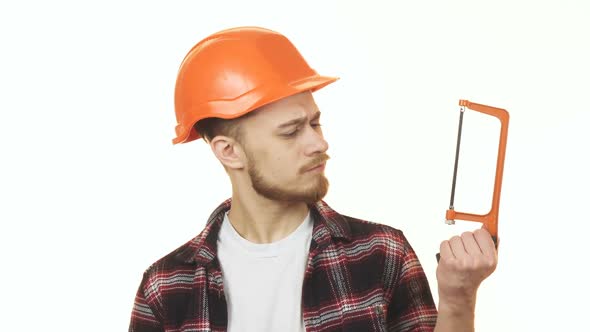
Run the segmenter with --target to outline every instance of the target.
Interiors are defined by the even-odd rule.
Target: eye
[[[294,130],[294,131],[287,133],[283,134],[283,136],[288,137],[293,137],[297,135],[299,133],[300,129],[299,127]],[[315,128],[323,126],[319,123],[314,123],[316,124],[310,124],[310,126],[314,128]]]
[[[293,131],[288,133],[282,134],[287,137],[292,137],[296,135],[299,131],[299,128],[297,128]]]

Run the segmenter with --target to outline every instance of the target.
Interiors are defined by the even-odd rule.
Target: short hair
[[[208,143],[215,137],[221,135],[231,137],[239,141],[241,137],[241,133],[238,119],[225,119],[213,117],[211,118],[206,118],[199,121],[194,125],[194,128],[201,137]]]
[[[204,140],[207,143],[217,136],[221,135],[230,137],[243,144],[243,133],[241,125],[241,121],[255,114],[260,109],[255,109],[237,118],[231,119],[226,119],[215,117],[206,118],[199,121],[194,125],[194,128],[197,132]]]

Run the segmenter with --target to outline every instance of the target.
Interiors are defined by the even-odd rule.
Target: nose
[[[309,130],[310,134],[308,144],[306,145],[305,154],[311,156],[320,153],[324,153],[328,150],[329,146],[327,142],[324,138],[320,129],[319,131],[313,130]]]

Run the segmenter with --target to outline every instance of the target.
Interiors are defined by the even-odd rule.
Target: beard
[[[255,160],[249,158],[248,167],[248,171],[252,184],[253,188],[257,193],[266,198],[277,201],[292,202],[304,202],[308,204],[314,204],[324,198],[328,191],[329,186],[329,182],[323,173],[314,174],[313,177],[305,187],[296,189],[285,189],[271,183],[264,177]],[[300,170],[300,174],[314,165],[322,163],[330,158],[325,154],[313,160],[309,167],[305,167]]]

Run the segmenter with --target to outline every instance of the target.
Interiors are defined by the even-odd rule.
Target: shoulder
[[[198,270],[199,265],[187,259],[196,251],[195,245],[201,239],[199,235],[154,262],[145,269],[142,284],[146,296],[152,295],[153,296],[164,293],[171,289],[179,290],[185,288],[190,289],[192,283]]]
[[[409,246],[409,244],[404,234],[401,230],[382,223],[357,218],[345,215],[342,215],[342,222],[345,222],[350,230],[350,243],[354,245],[364,243],[371,243],[390,254],[403,255]]]
[[[371,243],[392,251],[403,252],[408,245],[408,242],[402,231],[387,224],[354,217],[338,212],[330,207],[326,202],[321,201],[316,204],[315,208],[321,221],[326,225],[333,239],[337,239],[337,242],[348,246],[363,245],[361,244]]]
[[[161,322],[178,322],[187,317],[192,317],[215,303],[204,301],[199,301],[195,303],[195,299],[203,299],[208,289],[219,291],[220,280],[203,261],[207,258],[211,261],[208,249],[202,249],[206,247],[201,240],[202,233],[151,264],[144,272],[137,298],[139,304],[146,304],[140,308],[149,308]],[[195,311],[186,312],[189,307]]]

